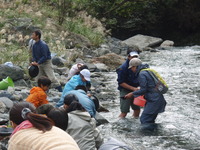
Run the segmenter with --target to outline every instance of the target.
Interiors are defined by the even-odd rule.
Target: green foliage
[[[13,45],[5,45],[3,49],[1,49],[0,58],[0,64],[2,64],[6,62],[7,61],[9,61],[15,64],[15,65],[24,66],[24,64],[28,62],[29,55],[28,54],[28,49],[27,51],[26,47],[20,46],[16,44],[11,44]]]
[[[104,42],[104,36],[101,34],[92,30],[92,29],[87,27],[84,25],[83,24],[82,20],[70,20],[66,21],[66,22],[64,26],[70,31],[74,33],[76,33],[82,35],[86,37],[91,41],[94,46],[98,46],[100,44]]]
[[[29,4],[30,3],[29,0],[22,0],[22,3],[25,4]]]

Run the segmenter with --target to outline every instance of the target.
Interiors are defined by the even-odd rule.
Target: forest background
[[[5,63],[7,60],[24,67],[23,62],[28,62],[28,50],[26,54],[24,49],[27,49],[27,44],[34,29],[41,29],[43,32],[43,40],[50,46],[52,53],[63,54],[63,50],[71,48],[70,44],[81,39],[86,47],[94,47],[98,48],[101,44],[105,43],[108,36],[114,37],[121,40],[124,40],[137,34],[142,34],[150,36],[159,37],[165,40],[173,40],[176,46],[187,46],[200,44],[200,12],[199,8],[200,4],[200,0],[105,0],[30,0],[0,0],[1,3],[0,8],[0,52],[0,63]],[[78,49],[84,47],[80,44],[75,43],[74,46]]]

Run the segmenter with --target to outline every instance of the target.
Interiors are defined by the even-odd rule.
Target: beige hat
[[[129,63],[129,69],[134,66],[135,67],[136,67],[142,64],[142,61],[138,58],[132,58]]]

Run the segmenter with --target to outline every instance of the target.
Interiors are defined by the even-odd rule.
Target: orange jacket
[[[36,108],[44,104],[45,104],[49,103],[47,99],[47,96],[45,92],[42,88],[38,87],[34,87],[30,90],[30,94],[27,98],[26,101],[31,103],[34,104]]]

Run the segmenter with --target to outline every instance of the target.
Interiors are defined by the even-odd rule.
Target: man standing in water
[[[140,113],[140,107],[133,104],[133,99],[125,99],[124,96],[129,93],[134,91],[138,90],[139,83],[136,76],[135,75],[129,68],[128,70],[129,65],[129,61],[133,58],[138,58],[139,56],[137,50],[131,47],[129,47],[127,51],[127,55],[128,55],[127,59],[116,71],[118,75],[117,82],[118,80],[118,89],[120,92],[120,106],[121,114],[118,116],[121,118],[125,118],[127,114],[130,110],[130,105],[133,110],[133,116],[134,118],[138,118]]]
[[[51,57],[51,53],[47,44],[41,40],[41,32],[38,30],[37,30],[32,33],[32,39],[35,40],[35,43],[32,48],[32,56],[33,58],[32,65],[37,65],[39,68],[39,73],[36,79],[40,78],[42,76],[46,76],[51,80],[53,87],[54,87],[60,92],[62,92],[62,88],[60,84],[57,80],[54,74],[54,72],[52,66]]]

